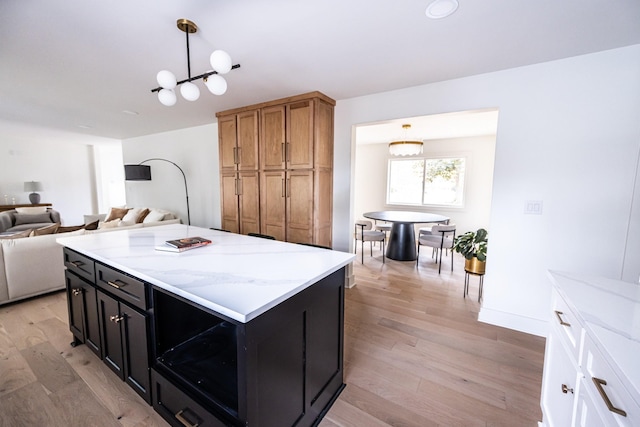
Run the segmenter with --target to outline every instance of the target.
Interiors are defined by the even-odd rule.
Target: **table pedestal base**
[[[386,253],[387,258],[400,261],[415,261],[417,258],[414,227],[413,223],[407,223],[393,222]]]

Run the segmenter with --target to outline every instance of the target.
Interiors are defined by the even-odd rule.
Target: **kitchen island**
[[[64,238],[57,240],[64,246],[70,323],[75,343],[85,343],[159,412],[171,425],[238,425],[259,426],[316,425],[343,388],[343,339],[345,266],[354,259],[352,254],[182,225],[167,226]],[[168,240],[196,236],[210,239],[212,244],[179,253],[154,250]]]

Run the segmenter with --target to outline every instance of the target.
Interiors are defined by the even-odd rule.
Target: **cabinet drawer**
[[[579,354],[582,331],[582,327],[578,321],[576,315],[570,309],[566,303],[558,293],[554,289],[553,296],[553,308],[551,321],[556,330],[560,331],[560,336],[563,343],[570,352],[576,362],[579,360]]]
[[[64,257],[64,264],[68,270],[90,282],[95,284],[95,269],[94,262],[92,259],[78,253],[65,247],[63,251]]]
[[[585,378],[585,390],[590,394],[595,406],[605,421],[604,426],[640,426],[640,409],[608,363],[603,355],[588,336],[585,339],[582,361],[582,367]]]
[[[96,283],[100,288],[138,308],[144,310],[148,309],[148,305],[147,288],[144,282],[102,264],[96,263]]]
[[[211,427],[223,427],[229,424],[223,423],[184,393],[159,373],[152,369],[152,384],[153,406],[156,411],[173,426],[182,427],[188,426]]]

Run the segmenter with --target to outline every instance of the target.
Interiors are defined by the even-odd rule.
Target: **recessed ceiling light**
[[[444,18],[454,13],[457,9],[459,5],[457,0],[433,0],[427,7],[425,12],[426,16],[432,19],[439,19]]]
[[[139,113],[135,111],[127,110],[123,110],[122,113],[124,114],[136,116],[140,114]]]
[[[92,127],[93,126],[82,124],[78,125],[79,128],[86,129],[91,129]]]

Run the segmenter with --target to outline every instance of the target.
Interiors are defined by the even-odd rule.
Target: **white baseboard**
[[[478,321],[515,330],[522,332],[539,336],[546,337],[548,333],[549,326],[548,322],[511,313],[489,309],[482,307],[478,316]]]

